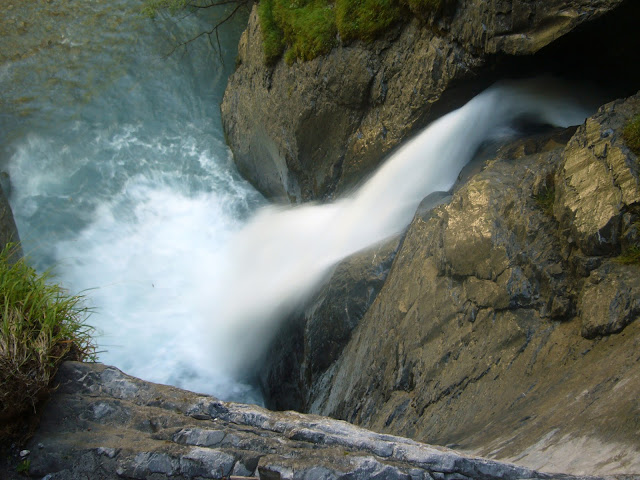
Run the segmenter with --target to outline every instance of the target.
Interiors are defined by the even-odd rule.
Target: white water
[[[247,219],[263,201],[234,171],[220,128],[218,107],[229,68],[221,66],[207,44],[192,47],[192,54],[163,59],[157,44],[158,30],[146,24],[133,23],[128,0],[86,6],[87,12],[76,11],[61,43],[29,58],[0,66],[1,92],[24,111],[0,117],[0,134],[14,188],[11,200],[26,252],[42,267],[54,266],[60,280],[74,292],[84,290],[95,312],[90,321],[99,329],[100,360],[143,378],[243,401],[260,401],[259,394],[238,374],[260,357],[280,319],[313,292],[334,264],[344,257],[405,229],[421,199],[433,191],[450,189],[459,171],[484,140],[498,133],[516,117],[525,114],[554,125],[580,124],[588,112],[567,100],[566,92],[557,93],[549,84],[504,85],[484,93],[459,110],[442,118],[391,157],[376,175],[351,196],[327,205],[309,205],[297,208],[264,207]],[[223,37],[227,65],[233,64],[234,48],[225,46]],[[96,17],[96,9],[102,18],[120,19],[112,26]],[[237,35],[227,43],[237,45]]]

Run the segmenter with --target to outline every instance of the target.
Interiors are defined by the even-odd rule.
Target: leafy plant
[[[16,246],[9,243],[0,253],[0,438],[7,439],[17,436],[24,416],[35,411],[37,404],[49,393],[51,380],[55,374],[60,363],[66,359],[82,360],[95,358],[95,346],[91,338],[92,328],[85,323],[90,311],[84,304],[82,296],[71,295],[59,285],[50,282],[50,273],[39,274],[22,258],[16,259],[14,253]]]
[[[623,131],[623,137],[627,145],[635,154],[640,156],[640,114],[633,117],[626,125]]]

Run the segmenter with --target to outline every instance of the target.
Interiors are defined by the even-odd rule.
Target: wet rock
[[[3,248],[8,242],[16,243],[20,242],[18,231],[14,219],[12,211],[6,196],[3,192],[2,188],[0,188],[0,248]],[[16,260],[22,256],[22,250],[19,245],[12,257]]]
[[[356,326],[374,300],[383,284],[401,240],[396,237],[350,257],[339,264],[323,287],[307,304],[303,311],[291,317],[281,330],[261,363],[260,372],[262,386],[269,406],[278,410],[295,410],[304,411],[307,407],[308,399],[318,377],[332,365],[342,352]]]

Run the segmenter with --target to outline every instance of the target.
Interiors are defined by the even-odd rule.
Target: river
[[[140,0],[82,1],[57,0],[27,2],[2,0],[0,70],[0,164],[11,180],[10,200],[26,255],[39,270],[52,268],[58,280],[73,293],[82,292],[93,309],[89,322],[96,327],[100,360],[144,379],[217,395],[221,398],[261,403],[259,391],[209,365],[197,343],[205,309],[197,296],[216,268],[217,254],[229,237],[264,200],[236,172],[222,132],[219,107],[229,73],[233,72],[239,36],[246,24],[246,11],[229,21],[220,32],[221,51],[213,49],[205,37],[166,57],[176,44],[209,27],[223,12],[201,11],[198,16],[162,14],[152,20],[140,14]]]

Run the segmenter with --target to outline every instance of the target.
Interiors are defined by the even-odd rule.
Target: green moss
[[[319,55],[327,53],[332,49],[336,42],[336,26],[333,6],[325,0],[273,0],[273,17],[277,25],[284,34],[284,42],[293,53],[288,56],[307,61]]]
[[[337,28],[343,41],[347,41],[359,39],[366,41],[372,41],[401,18],[402,12],[400,6],[396,0],[337,0],[336,5],[336,16]]]
[[[443,0],[260,0],[258,11],[263,37],[266,64],[274,64],[286,49],[285,60],[289,65],[297,60],[310,60],[319,55],[327,53],[337,44],[337,33],[344,42],[356,40],[373,41],[386,31],[394,24],[406,18],[409,11],[421,18],[441,9]]]
[[[633,264],[640,265],[640,246],[632,246],[623,251],[616,259],[619,263],[627,265]]]
[[[625,127],[623,131],[623,137],[627,145],[636,155],[640,155],[640,114],[638,114],[629,121]]]
[[[551,187],[546,187],[538,193],[532,196],[537,205],[545,214],[549,216],[553,216],[553,211],[555,199],[555,189],[552,185]]]

